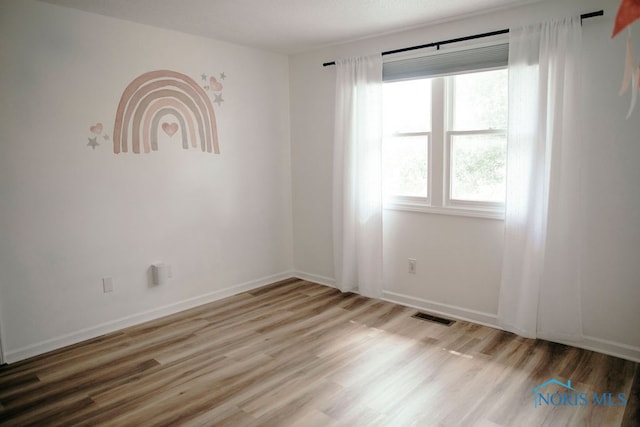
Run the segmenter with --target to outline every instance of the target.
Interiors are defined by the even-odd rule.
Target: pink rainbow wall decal
[[[183,148],[197,147],[199,139],[201,151],[219,154],[219,150],[216,120],[212,103],[206,92],[191,78],[178,72],[167,70],[159,70],[142,74],[130,83],[122,94],[117,110],[113,135],[114,153],[127,152],[130,144],[133,153],[141,153],[141,146],[145,153],[158,150],[157,140],[159,121],[162,116],[169,114],[175,117],[180,124]]]

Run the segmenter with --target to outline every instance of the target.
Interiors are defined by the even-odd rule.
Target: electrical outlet
[[[113,291],[113,281],[112,277],[106,277],[102,279],[103,288],[103,292],[106,293],[114,292]]]
[[[408,272],[411,274],[416,274],[416,259],[410,258],[408,260]]]

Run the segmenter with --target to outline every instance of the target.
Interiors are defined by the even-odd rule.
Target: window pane
[[[391,137],[385,138],[384,163],[384,169],[385,195],[401,196],[427,197],[427,179],[428,175],[427,171],[428,159],[428,135],[418,136]]]
[[[493,129],[507,129],[507,103],[508,73],[506,69],[497,70],[452,76],[453,92],[453,131]]]
[[[384,124],[385,134],[390,135],[395,133],[426,132],[430,131],[431,127],[431,79],[414,80],[386,83],[383,85],[384,107]]]
[[[506,148],[506,137],[502,135],[452,135],[451,140],[451,199],[471,201],[496,202],[504,202],[505,196]]]

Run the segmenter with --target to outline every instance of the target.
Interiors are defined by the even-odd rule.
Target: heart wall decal
[[[99,122],[100,123],[96,123],[96,125],[90,126],[90,131],[95,134],[101,134],[103,130],[103,124]]]
[[[178,125],[177,123],[173,123],[163,122],[161,126],[164,132],[171,137],[178,131]]]
[[[222,91],[223,87],[223,86],[220,82],[219,83],[215,77],[210,77],[210,83],[209,85],[211,89],[212,90],[217,92]]]

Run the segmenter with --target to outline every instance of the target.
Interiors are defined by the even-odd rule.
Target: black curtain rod
[[[382,56],[394,54],[432,47],[436,47],[438,50],[442,44],[443,45],[465,41],[487,37],[508,33],[509,33],[509,29],[505,29],[458,38],[457,38],[415,46],[381,52]],[[602,10],[597,11],[580,15],[581,20],[604,15],[604,11]],[[323,67],[335,65],[335,61],[323,63]]]

